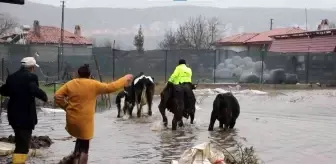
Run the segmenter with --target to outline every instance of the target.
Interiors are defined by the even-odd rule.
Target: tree
[[[219,27],[221,24],[219,20],[215,17],[211,18],[206,18],[202,16],[195,17],[190,17],[185,23],[181,25],[175,30],[171,29],[165,32],[164,38],[159,44],[160,49],[210,49],[215,41],[219,39],[220,33]]]
[[[16,21],[11,17],[9,15],[0,13],[0,36],[4,35],[5,33],[9,32],[14,29],[18,25]]]
[[[136,48],[138,52],[144,52],[144,47],[143,49],[144,41],[144,36],[143,34],[141,24],[138,31],[138,35],[137,33],[134,38],[134,42],[133,43]]]

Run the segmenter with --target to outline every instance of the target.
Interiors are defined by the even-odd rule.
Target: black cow
[[[129,87],[125,87],[123,91],[119,92],[116,97],[115,103],[116,103],[118,109],[118,113],[117,117],[120,118],[121,107],[122,108],[123,108],[124,116],[128,110],[128,112],[129,112],[132,105],[131,104],[130,94],[132,94],[132,88],[130,85]],[[124,106],[122,107],[121,106],[121,102],[123,101]],[[130,112],[129,114],[131,115]]]
[[[212,131],[216,120],[220,121],[219,122],[219,127],[222,128],[226,129],[228,128],[233,129],[235,125],[237,119],[240,113],[240,106],[238,101],[235,97],[231,92],[226,93],[218,94],[215,99],[213,103],[213,110],[211,114],[211,117],[209,126],[208,131]]]
[[[154,77],[144,75],[142,72],[137,76],[135,77],[133,81],[131,86],[126,88],[124,93],[120,92],[119,98],[117,95],[116,102],[117,106],[119,106],[118,109],[120,111],[121,109],[120,103],[122,98],[125,97],[124,106],[124,113],[129,112],[130,117],[132,117],[132,112],[135,105],[137,106],[137,117],[141,117],[141,112],[143,105],[147,104],[148,108],[148,115],[152,116],[152,104],[155,88]],[[145,101],[141,99],[145,98],[147,100]],[[119,111],[118,113],[119,118],[120,116],[120,112]],[[141,103],[146,102],[146,104]],[[142,95],[145,94],[145,96]]]
[[[164,126],[168,126],[168,120],[165,114],[165,109],[166,109],[175,115],[172,121],[172,130],[176,130],[178,122],[180,127],[184,126],[182,118],[184,117],[188,119],[190,115],[190,123],[193,124],[195,113],[195,106],[196,100],[192,92],[192,96],[194,97],[190,97],[192,90],[190,90],[187,86],[183,85],[175,85],[171,83],[168,82],[165,88],[161,93],[160,95],[161,99],[159,106],[158,106],[163,119]],[[189,87],[191,87],[191,89],[196,89],[196,85],[191,84]]]

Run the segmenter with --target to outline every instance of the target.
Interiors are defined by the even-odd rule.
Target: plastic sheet
[[[270,71],[270,80],[272,84],[281,84],[285,82],[286,78],[285,72],[284,69],[274,69]]]
[[[285,76],[286,74],[286,78],[285,83],[288,84],[297,84],[299,82],[298,77],[296,74],[292,74],[286,73]]]
[[[239,81],[241,83],[257,83],[261,80],[260,79],[257,75],[250,73],[243,73],[240,78]]]
[[[222,152],[215,149],[210,146],[210,143],[206,142],[201,144],[200,144],[193,147],[189,149],[184,152],[179,160],[174,160],[170,163],[173,164],[225,164],[224,159],[224,155]]]

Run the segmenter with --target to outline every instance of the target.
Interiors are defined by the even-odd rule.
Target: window
[[[304,62],[305,60],[305,56],[301,55],[302,56],[298,56],[298,62]]]
[[[311,59],[315,61],[323,61],[324,59],[324,55],[314,55],[314,57],[313,55]]]

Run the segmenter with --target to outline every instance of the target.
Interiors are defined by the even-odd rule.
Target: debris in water
[[[32,136],[30,146],[31,149],[37,149],[50,147],[53,143],[49,136]],[[0,138],[0,141],[3,142],[11,143],[15,143],[15,136],[11,135],[8,137],[4,137]]]

